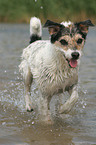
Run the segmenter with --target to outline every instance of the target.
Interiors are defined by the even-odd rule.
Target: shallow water
[[[69,114],[60,116],[60,118],[55,118],[56,122],[52,125],[41,124],[38,119],[38,115],[36,112],[28,113],[25,110],[25,106],[23,88],[24,86],[22,78],[18,70],[18,66],[20,63],[20,58],[23,48],[27,46],[29,42],[29,25],[21,24],[0,24],[0,145],[87,145],[96,144],[96,50],[95,46],[96,42],[96,28],[90,28],[88,35],[87,41],[84,48],[84,55],[82,58],[79,73],[79,95],[80,97],[78,101],[75,106]],[[43,29],[43,39],[47,39],[49,36],[47,30]],[[34,92],[33,96],[36,96],[37,91],[34,85],[32,91]],[[51,104],[55,104],[54,103],[54,97]]]

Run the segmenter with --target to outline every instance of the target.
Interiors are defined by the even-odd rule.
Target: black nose
[[[73,52],[71,55],[73,59],[78,59],[79,57],[79,53],[77,52]]]

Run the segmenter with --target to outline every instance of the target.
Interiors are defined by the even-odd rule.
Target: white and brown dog
[[[78,79],[78,66],[79,62],[82,52],[88,31],[89,26],[95,26],[90,22],[92,21],[88,20],[76,23],[68,23],[68,25],[65,25],[65,23],[56,23],[52,21],[48,20],[47,21],[44,26],[44,27],[48,27],[49,31],[51,37],[50,40],[40,40],[33,43],[23,50],[22,59],[22,61],[20,65],[20,71],[22,72],[24,80],[25,86],[25,95],[26,107],[27,111],[31,111],[34,109],[30,101],[30,90],[33,79],[34,79],[38,87],[39,93],[39,103],[38,108],[42,117],[43,115],[42,120],[48,121],[51,120],[50,113],[50,108],[49,104],[51,99],[54,94],[57,94],[65,91],[69,91],[70,97],[64,104],[59,107],[59,113],[66,113],[70,111],[76,102],[78,98],[78,91],[77,87]]]

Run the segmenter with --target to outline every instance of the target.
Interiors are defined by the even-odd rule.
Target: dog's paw
[[[26,110],[27,112],[31,112],[34,111],[34,110],[31,104],[27,104],[26,106]]]
[[[54,122],[51,117],[52,116],[47,115],[49,116],[45,116],[41,115],[39,117],[40,122],[44,124],[51,125],[54,123]]]

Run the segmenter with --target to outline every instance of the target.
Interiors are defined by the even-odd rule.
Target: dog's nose
[[[78,59],[79,57],[79,53],[77,52],[73,52],[71,55],[73,59]]]

